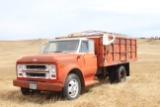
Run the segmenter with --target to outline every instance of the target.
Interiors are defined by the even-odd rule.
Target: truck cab
[[[96,82],[94,79],[97,69],[97,60],[96,56],[94,52],[94,41],[86,38],[71,38],[67,39],[60,39],[52,41],[49,41],[46,46],[42,53],[42,54],[31,56],[26,56],[22,58],[17,61],[17,79],[12,83],[16,86],[17,86],[21,87],[21,91],[23,95],[27,95],[36,90],[51,91],[63,91],[64,96],[68,99],[74,99],[78,97],[81,91],[81,89]]]

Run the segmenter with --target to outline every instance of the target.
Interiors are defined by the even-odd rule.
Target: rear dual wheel
[[[109,72],[109,79],[111,83],[115,83],[124,82],[126,81],[126,70],[124,66],[119,66],[118,68]]]
[[[116,71],[115,75],[116,73],[116,82],[125,82],[126,80],[126,70],[124,66],[120,66]]]

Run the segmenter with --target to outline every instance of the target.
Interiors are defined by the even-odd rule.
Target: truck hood
[[[65,62],[66,61],[75,59],[78,55],[77,54],[63,53],[55,53],[57,54],[53,53],[55,54],[43,54],[31,56],[27,56],[23,57],[16,62],[21,63],[51,63],[56,62],[57,63],[62,61]]]

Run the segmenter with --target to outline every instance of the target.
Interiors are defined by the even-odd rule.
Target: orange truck
[[[23,57],[17,61],[16,66],[17,79],[13,81],[13,85],[20,87],[23,95],[28,95],[33,92],[48,91],[52,91],[61,92],[66,99],[71,100],[78,98],[81,92],[85,87],[98,83],[100,79],[104,79],[109,76],[109,81],[112,83],[122,82],[126,80],[126,76],[130,76],[130,62],[137,60],[137,43],[136,39],[132,38],[122,35],[113,33],[98,31],[84,31],[86,32],[76,33],[71,34],[68,36],[59,38],[55,38],[55,40],[49,41],[42,53],[38,55],[28,56]]]

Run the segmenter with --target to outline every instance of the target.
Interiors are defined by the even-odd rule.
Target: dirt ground
[[[0,107],[17,107],[21,106],[26,107],[37,107],[41,106],[48,107],[50,106],[55,107],[159,107],[160,105],[160,41],[156,40],[148,41],[150,40],[138,40],[138,61],[131,63],[131,76],[127,78],[126,82],[118,84],[110,84],[107,80],[99,84],[87,89],[77,100],[69,101],[64,100],[57,96],[57,94],[50,92],[43,92],[39,95],[23,96],[20,91],[18,87],[14,87],[12,84],[12,80],[16,78],[15,65],[17,59],[25,55],[31,55],[39,53],[39,40],[31,40],[29,41],[0,41]]]

